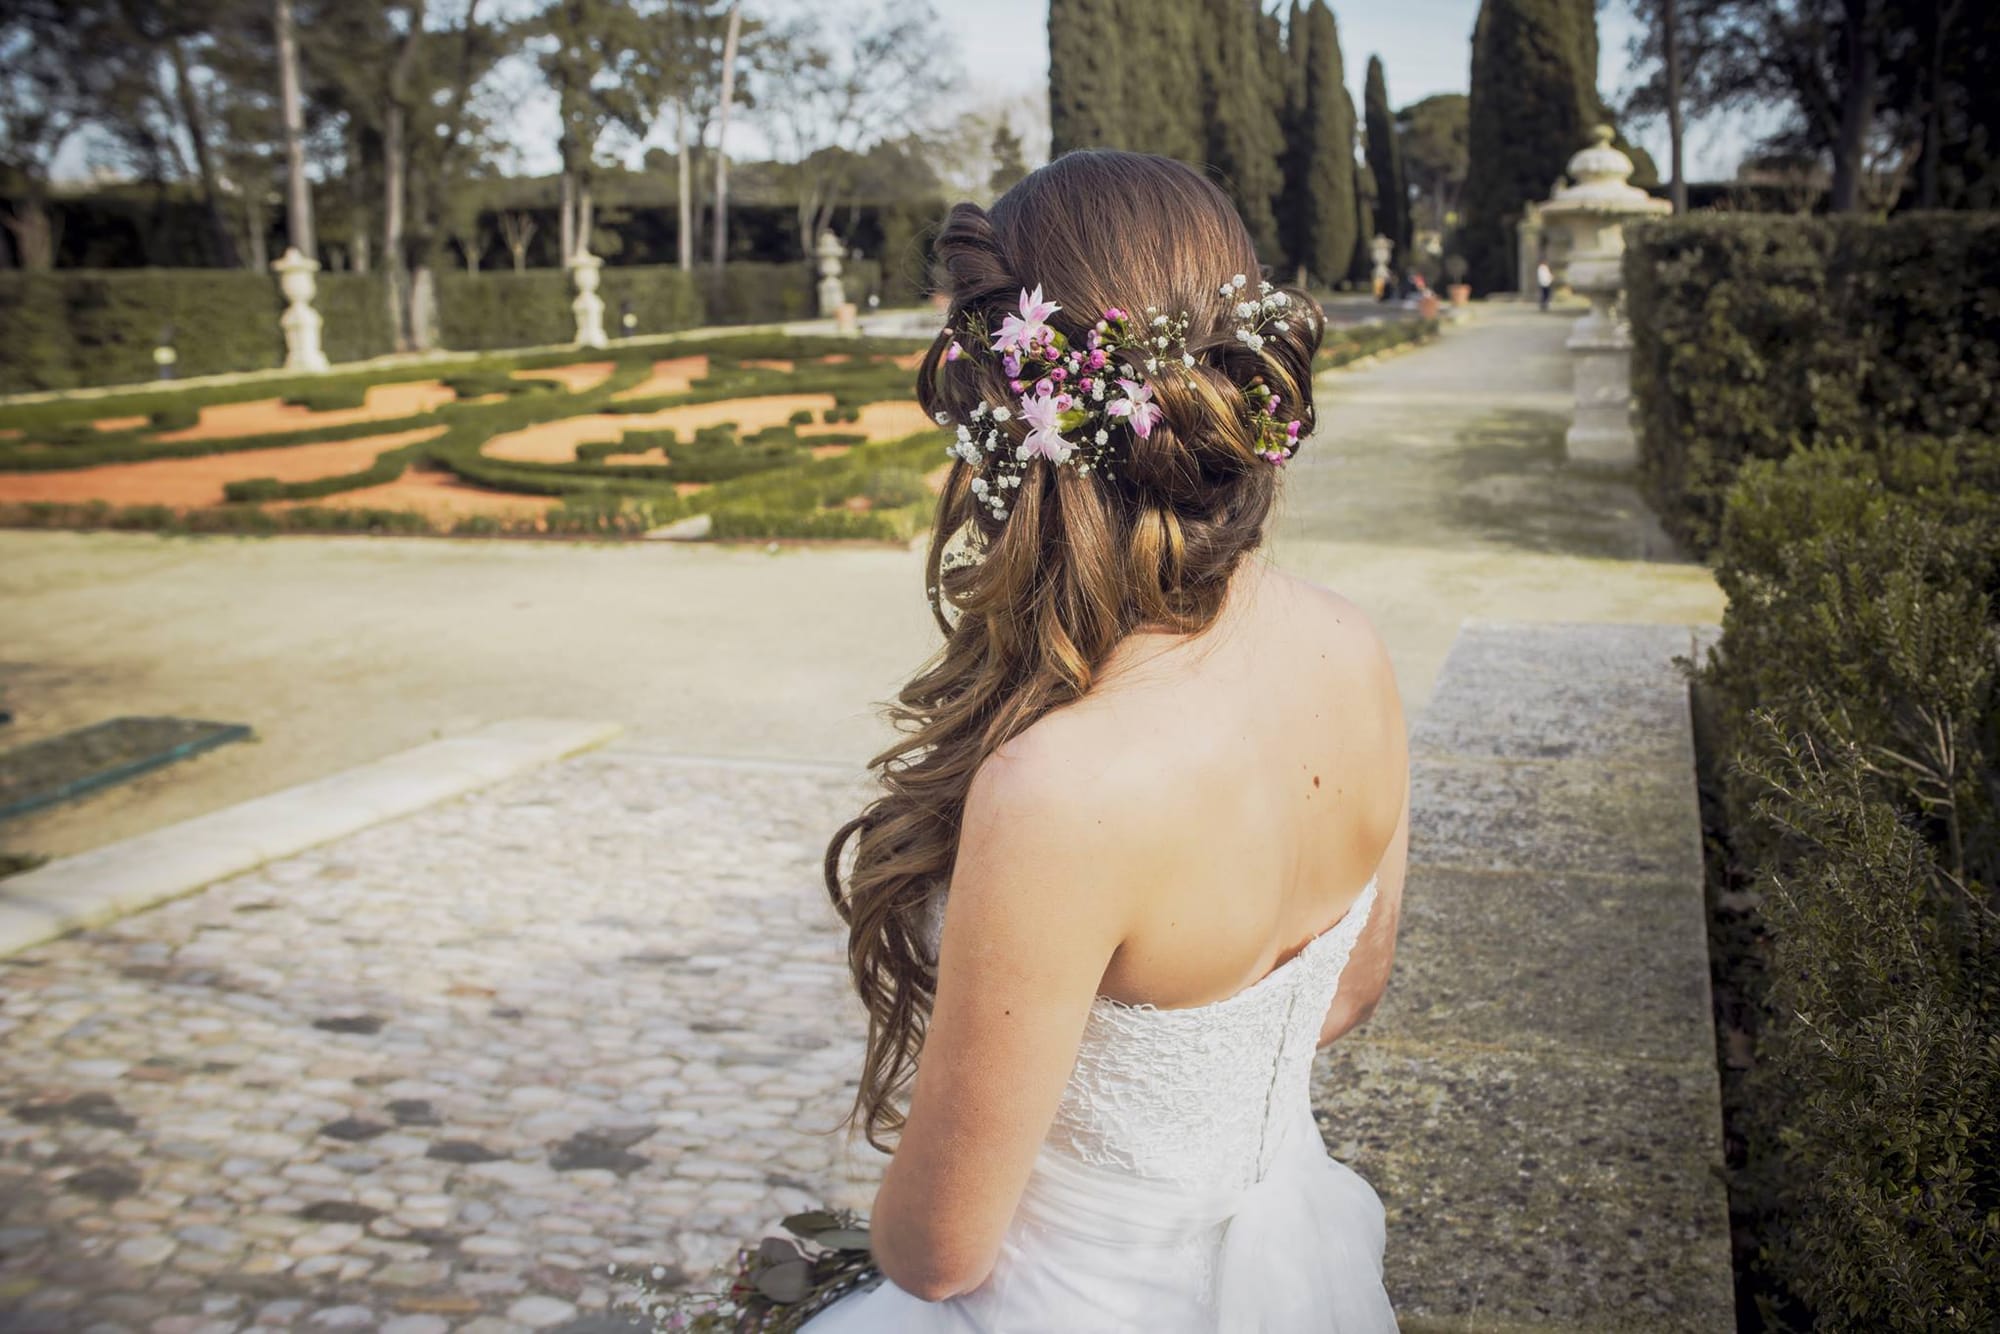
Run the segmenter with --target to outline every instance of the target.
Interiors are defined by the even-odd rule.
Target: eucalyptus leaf
[[[782,1237],[765,1237],[760,1243],[758,1249],[758,1260],[764,1265],[778,1265],[801,1258],[801,1254],[796,1244]]]
[[[782,1304],[796,1303],[811,1295],[813,1289],[810,1266],[804,1259],[797,1259],[774,1265],[758,1274],[755,1281],[758,1290],[771,1301]]]
[[[781,1225],[785,1230],[803,1238],[809,1238],[815,1233],[840,1227],[842,1221],[830,1211],[816,1210],[791,1215],[782,1220]]]
[[[807,1239],[821,1246],[835,1250],[870,1250],[870,1234],[866,1229],[854,1228],[833,1228],[812,1235]]]

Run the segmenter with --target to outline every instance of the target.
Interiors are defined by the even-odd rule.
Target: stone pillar
[[[1630,332],[1621,313],[1624,224],[1631,219],[1671,212],[1671,205],[1627,184],[1632,161],[1612,146],[1613,130],[1601,125],[1594,132],[1594,143],[1571,158],[1568,171],[1572,184],[1556,190],[1540,211],[1544,225],[1561,235],[1562,275],[1573,289],[1587,298],[1591,307],[1574,325],[1566,345],[1574,357],[1575,410],[1565,441],[1568,457],[1575,462],[1628,468],[1637,464],[1637,440],[1630,421]]]
[[[571,304],[576,323],[575,346],[602,349],[608,342],[604,326],[604,303],[598,292],[603,259],[580,250],[571,260],[570,268],[577,294]]]
[[[315,273],[321,268],[317,261],[304,255],[296,248],[289,248],[270,266],[279,276],[280,288],[288,303],[280,321],[287,347],[285,369],[302,372],[323,372],[329,369],[329,362],[321,346],[322,317],[311,304],[316,291]]]
[[[1378,234],[1370,241],[1370,253],[1373,266],[1371,278],[1374,294],[1380,298],[1391,279],[1389,265],[1394,243],[1389,237]]]
[[[1532,201],[1526,204],[1517,228],[1517,293],[1524,299],[1538,298],[1536,272],[1543,255],[1543,230],[1540,205]]]
[[[841,241],[830,229],[820,233],[816,247],[817,266],[820,277],[817,287],[818,310],[822,317],[837,317],[841,306],[846,304],[845,288],[841,280],[843,249]]]

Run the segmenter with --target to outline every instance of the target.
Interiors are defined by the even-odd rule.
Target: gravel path
[[[0,1161],[0,1329],[227,1331],[248,1325],[492,1333],[557,1325],[607,1305],[609,1262],[707,1268],[788,1211],[827,1199],[866,1207],[869,1154],[836,1132],[859,1064],[859,1013],[845,986],[838,929],[817,882],[825,834],[857,807],[850,774],[818,767],[691,763],[628,745],[581,757],[228,881],[192,898],[0,962]]]

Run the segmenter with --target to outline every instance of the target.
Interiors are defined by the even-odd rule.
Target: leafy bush
[[[1399,320],[1344,326],[1330,325],[1325,329],[1320,348],[1315,358],[1315,369],[1339,367],[1398,346],[1429,341],[1439,335],[1440,321],[1432,318]]]
[[[805,263],[744,263],[726,264],[720,280],[708,279],[707,308],[709,322],[719,324],[768,323],[811,318],[817,314],[812,271]]]
[[[1902,436],[2000,432],[2000,215],[1956,213],[1903,215],[1890,219],[1705,216],[1649,223],[1631,230],[1625,269],[1634,333],[1633,378],[1641,435],[1641,474],[1651,500],[1668,529],[1698,552],[1714,547],[1729,486],[1746,459],[1782,457],[1807,444],[1845,441],[1870,447]]]
[[[395,351],[395,326],[390,311],[388,278],[384,273],[320,272],[316,277],[315,307],[322,316],[322,347],[331,363],[340,364],[386,355]]]
[[[1742,1107],[1752,1150],[1737,1192],[1761,1218],[1769,1276],[1822,1327],[1916,1330],[1993,1328],[2000,1317],[2000,1059],[2000,609],[2000,438],[1884,438],[1874,447],[1807,448],[1783,460],[1746,461],[1722,511],[1717,576],[1729,597],[1721,639],[1700,676],[1714,696],[1722,751],[1736,762],[1721,795],[1732,847],[1760,894],[1768,954],[1754,1069]]]

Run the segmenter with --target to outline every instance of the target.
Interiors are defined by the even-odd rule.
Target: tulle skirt
[[[1328,1157],[1309,1115],[1293,1125],[1264,1179],[1244,1190],[1204,1192],[1082,1164],[1069,1156],[1044,1148],[990,1279],[970,1294],[932,1304],[889,1284],[848,1297],[808,1323],[809,1334],[857,1334],[892,1331],[920,1334],[1130,1334],[1379,1334],[1397,1327],[1383,1283],[1384,1214],[1376,1192],[1356,1173]]]

